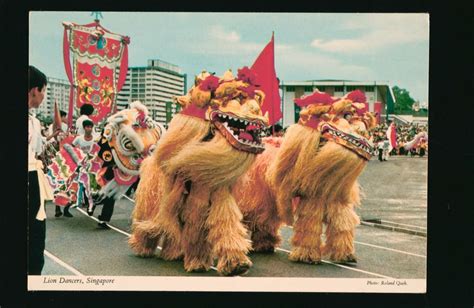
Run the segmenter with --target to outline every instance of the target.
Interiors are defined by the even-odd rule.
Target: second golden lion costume
[[[374,151],[367,132],[375,126],[375,116],[369,112],[364,112],[365,95],[359,91],[352,92],[340,99],[335,99],[324,93],[317,91],[311,95],[294,101],[302,108],[299,122],[290,126],[282,140],[273,140],[272,144],[266,144],[267,151],[258,157],[256,162],[234,189],[234,193],[249,229],[252,233],[253,251],[273,251],[281,240],[278,231],[281,224],[293,225],[292,250],[289,256],[290,260],[308,263],[320,263],[323,254],[327,254],[331,260],[338,262],[355,262],[354,237],[354,230],[360,221],[353,208],[360,203],[360,194],[357,180]],[[322,235],[326,224],[326,241],[324,246]]]

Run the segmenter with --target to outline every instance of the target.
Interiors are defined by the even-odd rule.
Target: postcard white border
[[[402,279],[332,278],[288,278],[270,277],[266,278],[252,277],[177,277],[173,276],[159,277],[129,276],[87,276],[48,275],[44,276],[28,276],[28,291],[35,291],[164,291],[182,291],[201,292],[205,291],[224,292],[336,292],[363,293],[426,293],[426,279]]]

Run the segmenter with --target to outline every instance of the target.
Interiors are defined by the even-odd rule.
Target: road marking
[[[121,196],[123,197],[134,203],[135,203],[135,200],[129,197],[124,194]]]
[[[377,245],[366,243],[357,241],[353,241],[358,244],[376,248],[382,249],[399,253],[410,255],[418,257],[426,258],[426,256],[418,254],[400,250],[395,249]],[[291,226],[286,226],[289,228],[293,229],[293,227]]]
[[[354,242],[358,244],[367,246],[377,248],[382,249],[399,253],[410,255],[423,258],[426,258],[426,256],[409,252],[399,250],[386,247],[376,245],[372,244],[355,241]]]
[[[132,235],[128,233],[107,223],[108,226],[112,229],[116,231],[129,237]],[[81,212],[81,213],[90,218],[98,222],[100,221],[95,217],[94,216],[90,216],[83,210],[79,208],[77,208],[75,209]],[[210,267],[210,268],[216,271],[217,271],[217,268],[213,266]],[[162,247],[158,246],[157,245],[157,249],[162,250]]]
[[[426,231],[409,229],[390,225],[388,224],[381,224],[363,221],[362,220],[360,224],[364,226],[368,226],[385,230],[396,232],[400,232],[412,235],[413,236],[420,237],[426,239],[427,236]]]
[[[81,276],[86,276],[80,272],[76,269],[66,263],[57,257],[53,255],[53,254],[46,250],[44,250],[44,254],[57,263],[68,270],[76,275]]]
[[[383,278],[388,279],[394,279],[394,277],[387,276],[372,272],[366,271],[363,270],[350,267],[324,260],[320,260],[324,263],[332,265],[346,269],[350,270],[367,274],[374,276]],[[276,248],[276,250],[279,250],[285,252],[289,254],[290,252],[291,251],[281,248]]]
[[[400,225],[413,227],[421,229],[426,229],[424,230],[428,229],[426,227],[413,225],[400,223],[399,222],[395,222],[386,220],[381,220],[382,224],[384,222],[391,224],[395,224]]]
[[[100,222],[100,220],[93,216],[89,216],[89,214],[83,210],[79,208],[77,208],[75,209],[81,212],[81,213],[90,218],[98,222]],[[129,236],[131,235],[126,232],[121,230],[107,223],[108,226],[112,229],[118,232],[127,236]]]

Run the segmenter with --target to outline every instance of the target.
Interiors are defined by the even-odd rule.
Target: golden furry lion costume
[[[259,135],[268,122],[268,116],[263,116],[260,108],[265,95],[251,83],[252,72],[247,68],[242,68],[236,79],[229,70],[220,79],[205,72],[196,77],[195,84],[186,96],[178,97],[176,101],[184,107],[181,113],[174,116],[169,125],[168,131],[158,143],[153,156],[143,162],[140,175],[141,179],[136,194],[136,205],[133,215],[132,235],[129,241],[131,247],[139,256],[153,256],[159,241],[162,246],[161,257],[166,260],[184,259],[184,267],[186,271],[198,271],[209,270],[216,257],[218,272],[224,275],[237,275],[246,272],[252,264],[247,255],[250,245],[246,238],[247,231],[241,222],[242,216],[231,193],[236,180],[247,171],[254,161],[256,155],[264,150]]]
[[[318,92],[294,101],[303,108],[299,122],[289,127],[280,145],[280,140],[273,140],[272,144],[266,144],[266,151],[258,157],[256,163],[234,188],[234,194],[250,231],[254,251],[273,251],[281,240],[278,231],[282,224],[293,225],[294,233],[291,242],[293,247],[289,256],[290,260],[308,263],[319,263],[324,252],[328,254],[331,260],[339,262],[356,262],[353,240],[355,226],[359,224],[359,219],[353,208],[360,203],[359,188],[357,180],[373,153],[373,148],[368,138],[368,131],[375,126],[375,118],[371,113],[363,112],[365,96],[361,91],[354,91],[337,101],[325,93]],[[327,224],[325,249],[322,240],[323,224]]]

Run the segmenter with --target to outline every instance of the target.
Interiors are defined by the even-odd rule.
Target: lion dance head
[[[163,169],[170,173],[176,173],[194,181],[213,183],[217,185],[227,181],[231,182],[248,169],[256,154],[263,152],[265,148],[261,139],[261,134],[268,124],[268,114],[263,115],[261,108],[265,98],[264,94],[254,83],[255,77],[250,69],[246,67],[238,70],[238,76],[234,77],[230,70],[219,78],[205,71],[197,76],[194,85],[185,96],[176,97],[175,101],[184,109],[171,120],[166,138],[160,143],[159,152]]]
[[[99,155],[104,162],[112,162],[125,174],[131,175],[135,176],[139,174],[139,167],[142,161],[153,152],[159,139],[164,131],[163,127],[154,121],[149,117],[147,108],[141,102],[137,101],[130,104],[130,108],[121,111],[113,115],[108,118],[100,140],[101,151]]]
[[[107,120],[99,142],[100,149],[98,155],[103,161],[103,167],[99,173],[98,182],[102,187],[98,195],[120,198],[122,193],[124,193],[128,187],[138,180],[139,170],[142,161],[154,151],[156,144],[164,132],[164,128],[149,117],[147,108],[141,102],[137,101],[130,104],[129,108],[112,115]]]

